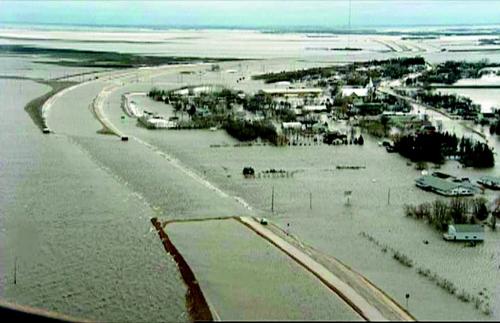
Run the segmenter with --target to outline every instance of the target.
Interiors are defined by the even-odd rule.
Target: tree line
[[[469,116],[473,117],[477,115],[480,111],[480,106],[474,103],[470,98],[461,96],[445,94],[435,93],[428,91],[423,91],[417,94],[417,99],[418,99],[425,104],[430,105],[430,106],[443,109],[450,113],[456,114],[464,117]]]
[[[447,202],[439,199],[431,203],[428,202],[416,205],[405,205],[404,208],[405,215],[419,220],[423,220],[438,230],[443,232],[447,230],[449,224],[472,224],[487,220],[490,213],[486,204],[487,202],[485,199],[480,197],[480,198],[469,199],[461,198],[453,198]],[[494,216],[492,216],[491,224],[494,230],[493,224],[496,224],[496,220]]]
[[[394,147],[401,155],[414,161],[426,161],[440,164],[443,163],[446,157],[453,156],[458,157],[459,161],[466,167],[487,168],[494,166],[494,156],[491,148],[487,144],[463,137],[459,140],[455,134],[436,132],[419,132],[421,133],[404,135],[396,139]]]
[[[418,81],[424,84],[433,83],[453,84],[463,78],[480,78],[482,74],[482,69],[490,67],[496,67],[500,66],[500,64],[490,63],[486,60],[482,60],[477,62],[455,61],[447,61],[437,65],[434,69],[424,72],[418,79]]]

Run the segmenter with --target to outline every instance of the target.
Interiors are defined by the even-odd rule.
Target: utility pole
[[[388,197],[387,204],[390,205],[390,194],[391,192],[389,187],[388,192]]]
[[[310,202],[310,204],[309,202],[311,211],[312,209],[312,193],[311,191],[309,195],[310,199],[309,198]]]
[[[271,206],[271,212],[274,213],[274,185],[272,188]]]
[[[17,283],[17,256],[15,257],[14,268],[14,285],[18,284]]]

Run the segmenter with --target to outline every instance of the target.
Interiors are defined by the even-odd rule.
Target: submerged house
[[[146,128],[151,129],[172,129],[176,127],[177,126],[177,122],[169,120],[164,119],[163,117],[157,114],[146,111],[144,111],[144,114],[140,117],[138,119]]]
[[[430,191],[444,196],[472,196],[478,192],[478,188],[470,182],[464,181],[452,181],[434,176],[426,175],[421,177],[416,180],[416,186],[424,190]]]
[[[500,189],[500,177],[490,176],[481,176],[477,181],[478,183],[487,188],[493,189],[497,190]]]
[[[483,226],[474,224],[454,224],[448,226],[448,231],[442,235],[445,240],[462,241],[484,241],[484,230]]]
[[[282,122],[282,126],[283,130],[293,130],[297,131],[304,130],[305,128],[305,126],[300,122]]]

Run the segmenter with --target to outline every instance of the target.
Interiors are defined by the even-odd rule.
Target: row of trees
[[[418,81],[425,84],[432,83],[436,83],[453,84],[460,79],[465,78],[479,78],[482,74],[481,70],[488,67],[495,67],[500,66],[499,64],[490,63],[486,60],[482,60],[477,62],[455,61],[447,61],[438,65],[433,69],[422,74],[418,79]]]
[[[470,98],[461,96],[444,94],[434,93],[430,91],[425,91],[418,93],[417,98],[422,102],[433,107],[440,108],[445,110],[450,113],[456,114],[465,117],[469,116],[471,117],[476,116],[480,111],[480,106],[474,103]]]
[[[415,161],[427,161],[437,163],[443,163],[446,157],[451,156],[456,156],[464,166],[480,168],[494,167],[494,157],[492,149],[486,144],[463,137],[459,140],[455,134],[435,132],[429,133],[421,133],[405,135],[396,139],[395,144],[395,150],[405,157]]]
[[[425,60],[421,57],[410,57],[408,58],[399,58],[384,60],[374,60],[366,62],[357,62],[344,66],[337,66],[319,67],[290,71],[284,71],[276,73],[267,73],[253,76],[252,78],[256,80],[264,80],[265,83],[273,83],[285,81],[302,81],[308,79],[316,79],[327,78],[336,74],[342,75],[345,83],[349,85],[358,85],[363,86],[367,84],[370,77],[376,79],[383,77],[393,79],[397,79],[414,71],[414,69],[425,65]],[[378,67],[361,73],[355,71],[360,67]]]
[[[252,79],[257,80],[262,80],[266,83],[274,83],[286,81],[292,82],[296,81],[300,81],[309,78],[325,78],[331,76],[335,71],[335,67],[319,67],[315,68],[302,69],[293,71],[284,71],[276,73],[268,73],[252,76]]]
[[[229,119],[223,125],[224,129],[228,132],[228,134],[241,141],[251,141],[256,139],[260,137],[261,139],[266,140],[276,145],[280,145],[280,139],[275,127],[270,121],[250,121],[234,119]]]
[[[460,161],[463,165],[467,167],[488,168],[494,166],[494,155],[492,150],[486,143],[477,142],[467,138],[462,138],[460,143],[458,152],[460,157]]]
[[[383,61],[370,61],[371,65],[377,65],[381,66],[381,77],[392,79],[399,79],[415,71],[415,70],[423,68],[425,65],[425,59],[422,57],[410,57],[408,58],[399,58],[391,59]]]
[[[446,231],[449,224],[474,224],[474,223],[487,220],[489,215],[489,211],[484,198],[476,198],[472,199],[460,198],[453,198],[448,202],[441,200],[436,200],[431,203],[424,203],[417,205],[405,205],[404,208],[406,216],[425,221],[440,231]],[[494,223],[496,219],[492,219],[492,224]]]
[[[490,125],[490,129],[489,129],[491,134],[495,134],[500,135],[500,119],[495,121]]]

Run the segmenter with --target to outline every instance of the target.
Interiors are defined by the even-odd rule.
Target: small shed
[[[474,224],[453,224],[448,226],[448,232],[443,235],[445,240],[464,241],[484,241],[484,230],[483,226]]]

